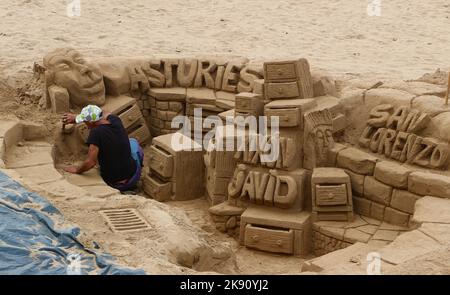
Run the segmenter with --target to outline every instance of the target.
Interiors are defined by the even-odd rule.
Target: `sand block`
[[[48,146],[18,146],[13,148],[11,152],[8,152],[5,162],[8,168],[18,168],[29,167],[39,165],[49,164],[53,164],[52,148],[49,144]]]
[[[216,91],[215,93],[217,100],[223,100],[230,101],[234,102],[236,97],[236,94],[224,91]]]
[[[426,128],[424,132],[425,132],[431,137],[438,138],[445,142],[450,142],[450,128],[447,127],[450,126],[450,112],[447,111],[439,114],[431,118],[431,122],[429,123],[427,129]]]
[[[118,114],[129,107],[135,103],[135,99],[129,96],[123,95],[119,95],[121,96],[111,97],[109,95],[106,99],[105,105],[102,106],[102,109],[107,112],[110,112],[117,115]]]
[[[438,241],[440,244],[445,245],[450,245],[450,224],[427,223],[425,223],[421,225],[421,226],[418,230]]]
[[[330,270],[334,268],[339,265],[339,266],[347,264],[357,265],[356,260],[363,262],[359,266],[361,269],[361,271],[365,271],[367,267],[366,264],[366,258],[368,254],[377,250],[378,248],[364,243],[358,242],[350,246],[340,250],[332,252],[314,259],[307,261],[302,265],[302,272],[306,271],[310,271],[321,272],[325,270]]]
[[[314,99],[288,99],[284,100],[278,100],[272,101],[264,106],[266,107],[264,108],[271,109],[276,109],[295,108],[299,108],[303,113],[307,110],[311,109],[317,105],[316,100]]]
[[[347,125],[347,120],[346,116],[342,114],[338,114],[337,116],[332,119],[333,133],[341,132],[342,131],[346,129]]]
[[[216,97],[214,91],[214,90],[206,88],[188,88],[186,91],[186,101],[189,103],[193,103],[206,104],[215,105]]]
[[[170,101],[185,101],[186,97],[186,88],[174,87],[172,88],[152,88],[147,92],[150,96],[159,100]]]
[[[234,121],[235,114],[235,110],[234,109],[230,109],[232,110],[225,111],[218,114],[219,118],[221,118],[225,122],[227,117],[232,118],[233,118]]]
[[[450,198],[450,177],[437,174],[421,172],[414,172],[409,175],[408,182],[408,190],[413,193],[420,195],[428,195],[440,197],[445,198]]]
[[[264,97],[264,79],[255,79],[253,83],[253,93],[258,94]]]
[[[327,109],[332,113],[333,117],[337,116],[339,114],[344,113],[344,111],[343,107],[340,103],[339,99],[333,96],[326,95],[324,96],[320,96],[313,99],[316,101],[317,106],[313,109],[310,111],[315,111]]]
[[[245,208],[235,206],[231,205],[227,202],[222,203],[209,208],[209,213],[220,216],[233,216],[237,215],[240,216],[245,210]]]
[[[54,85],[53,85],[48,88],[48,92],[50,97],[51,107],[53,113],[60,113],[69,112],[70,107],[69,98],[69,94],[67,90],[67,89]]]
[[[226,110],[230,110],[235,108],[235,103],[234,101],[226,100],[216,100],[216,106],[222,109]]]
[[[370,216],[371,211],[371,207],[372,203],[370,200],[360,197],[353,196],[353,204],[355,209],[354,209],[356,213],[366,216]]]
[[[364,192],[364,183],[365,175],[358,174],[346,169],[345,172],[349,175],[352,189],[352,191],[358,195],[359,196],[363,196]]]
[[[371,203],[370,212],[370,217],[371,217],[380,221],[384,219],[384,213],[386,206],[383,205],[375,202],[373,202]]]
[[[343,170],[338,168],[330,168],[327,167],[323,168],[316,168],[313,170],[312,179],[313,183],[331,184],[336,183],[345,183],[349,181],[349,177],[347,173]]]
[[[377,240],[381,240],[390,242],[394,240],[399,234],[399,232],[397,231],[383,230],[380,230],[376,231],[372,238],[372,239]]]
[[[379,252],[383,260],[392,264],[396,265],[426,254],[436,250],[441,246],[438,242],[421,232],[417,230],[407,232],[399,236],[390,244],[379,250]]]
[[[7,152],[8,149],[13,146],[19,141],[22,140],[23,136],[23,129],[22,124],[18,121],[0,121],[0,137],[3,141],[3,145],[2,149],[5,149],[2,151],[0,151],[0,154]]]
[[[248,92],[244,92],[236,95],[235,106],[235,110],[238,112],[242,113],[246,113],[248,112],[253,114],[258,117],[259,116],[263,115],[264,109],[264,104],[262,99],[259,95],[252,93]]]
[[[439,223],[443,223],[450,224],[450,200],[427,196],[418,200],[415,205],[415,211],[413,217],[413,221],[420,223],[424,222]]]
[[[101,177],[98,170],[96,169],[92,169],[88,171],[87,171],[82,174],[69,174],[69,173],[64,177],[68,180],[67,181],[75,185],[79,186],[83,186],[106,185],[102,178]]]
[[[338,239],[339,240],[343,240],[344,238],[345,229],[344,228],[334,227],[325,226],[321,226],[320,229],[320,233],[332,238]]]
[[[384,220],[389,223],[396,224],[394,225],[408,226],[409,220],[409,214],[402,212],[390,207],[386,207],[384,214]]]
[[[371,236],[371,235],[353,228],[348,228],[350,229],[346,229],[344,236],[344,241],[351,243],[361,242],[366,243],[370,240]]]
[[[86,190],[78,186],[74,185],[70,183],[66,180],[60,180],[58,181],[57,181],[46,183],[40,185],[48,194],[54,197],[61,197],[78,198],[82,198],[91,195]]]
[[[328,158],[332,167],[336,166],[337,156],[340,151],[346,148],[348,148],[344,145],[339,143],[335,143],[334,142],[333,147],[328,150]]]
[[[368,224],[366,225],[360,226],[357,228],[358,230],[368,234],[373,235],[378,231],[378,226]],[[373,240],[373,237],[372,238]]]
[[[384,81],[384,84],[378,88],[390,88],[405,91],[417,96],[427,95],[431,95],[443,97],[445,96],[446,89],[443,86],[424,82],[416,81]]]
[[[23,139],[28,141],[33,140],[41,139],[45,137],[48,133],[47,129],[45,125],[28,121],[21,121],[21,122],[23,129]]]
[[[422,197],[405,190],[394,189],[393,192],[391,200],[390,206],[394,208],[410,214],[414,213],[415,204],[417,200],[418,200]]]
[[[183,104],[180,102],[169,102],[168,105],[168,109],[171,111],[179,113],[180,112],[183,110]],[[155,104],[156,106],[156,101]]]
[[[30,167],[14,169],[25,179],[31,181],[37,184],[40,184],[60,180],[64,177],[54,168],[53,164],[46,164]]]
[[[375,178],[380,181],[391,186],[399,188],[407,188],[408,182],[408,176],[413,171],[403,166],[392,162],[386,161],[382,161],[377,163],[375,167],[374,174]]]
[[[364,182],[364,196],[369,199],[376,202],[386,205],[389,205],[391,200],[392,191],[392,187],[384,184],[384,183],[377,181],[374,177],[370,176],[366,176]]]
[[[424,113],[432,114],[436,114],[441,113],[445,111],[450,111],[450,105],[445,106],[445,102],[444,98],[432,95],[423,95],[421,96],[415,97],[413,101],[412,102],[412,108],[420,111]]]
[[[356,173],[366,175],[373,175],[374,169],[375,169],[375,165],[378,160],[377,158],[367,153],[354,148],[348,148],[339,152],[337,159],[337,166],[341,168],[345,168],[350,170]]]
[[[334,79],[324,73],[320,72],[312,72],[312,76],[314,95],[315,97],[327,95],[337,96],[337,92],[335,83]]]
[[[108,197],[116,194],[120,194],[120,191],[106,185],[93,185],[91,186],[85,186],[84,189],[89,192],[92,196],[102,198]]]
[[[404,106],[410,106],[413,99],[414,95],[404,91],[392,89],[376,88],[378,89],[372,89],[367,91],[365,95],[364,103],[368,110],[370,110],[376,106],[382,104],[390,104],[395,107]]]

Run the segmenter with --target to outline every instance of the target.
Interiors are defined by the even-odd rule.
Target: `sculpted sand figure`
[[[77,106],[84,106],[89,104],[102,105],[105,103],[105,87],[102,73],[97,65],[86,61],[79,52],[71,48],[60,48],[48,54],[44,57],[44,65],[46,69],[46,86],[48,92],[50,87],[55,86],[66,89],[71,103]],[[49,102],[47,98],[47,103]]]

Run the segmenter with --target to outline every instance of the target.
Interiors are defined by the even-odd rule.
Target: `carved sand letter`
[[[163,59],[164,69],[164,73],[166,81],[166,85],[165,86],[169,88],[175,86],[173,77],[174,67],[177,67],[179,63],[179,60],[177,59]]]
[[[198,61],[194,59],[180,59],[179,62],[177,70],[177,79],[179,86],[184,87],[191,87],[193,83],[197,73],[198,67]]]
[[[433,152],[431,156],[430,165],[433,168],[440,168],[446,164],[449,154],[449,150],[447,145],[443,144],[437,144],[437,145]]]
[[[377,130],[372,137],[369,146],[370,150],[375,153],[378,152],[378,149],[385,134],[387,130],[386,128],[381,128]]]
[[[270,174],[258,172],[254,172],[255,193],[255,200],[257,204],[264,204],[264,195],[269,179]]]
[[[407,130],[407,132],[416,133],[420,131],[426,127],[429,123],[431,120],[430,116],[428,114],[424,113],[420,114],[416,114],[410,124]]]
[[[379,145],[377,153],[378,152],[379,154],[383,154],[384,151],[385,156],[388,157],[391,155],[393,142],[395,141],[396,135],[397,134],[395,130],[389,129],[387,129],[382,138]]]
[[[393,106],[389,104],[382,104],[373,108],[370,112],[370,118],[367,122],[368,125],[378,128],[385,127],[388,120],[391,112],[393,108]]]
[[[277,178],[274,196],[274,205],[281,208],[291,208],[294,203],[297,196],[298,190],[296,181],[292,177],[288,176],[278,176]]]
[[[238,197],[243,185],[244,185],[246,168],[245,165],[239,164],[236,169],[232,180],[229,184],[228,187],[228,193],[231,198],[236,198]]]
[[[409,108],[405,106],[403,106],[398,108],[397,108],[391,117],[388,119],[386,127],[390,129],[397,130],[399,130],[406,118],[408,114],[409,110]]]
[[[267,184],[266,189],[264,196],[264,205],[271,206],[272,206],[274,205],[273,201],[274,202],[273,198],[275,189],[276,181],[276,177],[272,174],[274,174],[274,170],[270,170],[270,174],[269,179]]]
[[[368,148],[372,137],[375,132],[377,129],[374,127],[370,125],[367,125],[365,129],[364,129],[358,142],[361,147]]]
[[[408,138],[407,142],[405,146],[406,150],[406,163],[412,163],[418,154],[421,150],[422,146],[422,142],[423,138],[420,137],[415,135],[411,134]],[[411,142],[409,142],[410,137],[411,138]]]
[[[421,145],[420,150],[416,157],[414,158],[413,163],[419,165],[426,167],[430,166],[430,161],[431,155],[436,144],[435,142],[428,138],[423,138],[421,142]]]
[[[254,172],[252,171],[250,171],[247,176],[244,182],[244,183],[240,197],[242,198],[248,196],[250,201],[251,202],[255,202],[255,189]]]
[[[402,152],[405,146],[409,134],[405,132],[399,132],[392,148],[391,158],[396,160],[401,161],[401,158]]]
[[[236,62],[229,62],[226,67],[222,83],[222,90],[230,92],[235,93],[237,89],[237,85],[239,82],[239,73],[242,67],[242,63]]]
[[[296,152],[297,146],[296,148],[294,139],[290,138],[287,138],[286,141],[286,147],[284,151],[282,152],[283,164],[286,169],[289,165],[292,162],[296,155],[297,150]]]
[[[164,87],[165,83],[165,76],[161,71],[161,60],[150,60],[149,62],[144,64],[142,67],[143,72],[145,73],[151,86],[154,87],[160,87],[160,88]]]
[[[217,62],[217,68],[215,82],[214,89],[217,90],[222,90],[222,86],[223,78],[226,66],[227,66],[227,62]]]
[[[251,71],[249,66],[245,66],[240,72],[240,81],[239,81],[237,89],[239,93],[242,92],[252,92],[252,91],[254,87],[254,81],[258,79],[262,78],[262,76]]]
[[[148,79],[143,71],[141,67],[137,67],[130,69],[129,76],[130,74],[130,91],[132,95],[132,97],[138,97],[142,94],[140,93],[145,93],[150,87]]]
[[[199,60],[198,63],[198,69],[197,74],[195,80],[194,87],[198,88],[204,86],[211,89],[214,89],[214,80],[212,76],[212,73],[216,70],[217,66],[215,62],[214,61],[204,60]]]

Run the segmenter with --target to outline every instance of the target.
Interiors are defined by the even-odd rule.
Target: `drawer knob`
[[[161,164],[160,163],[159,168],[163,169],[161,168],[164,168],[164,166],[165,165]]]
[[[130,115],[129,117],[128,115],[128,120],[131,121],[133,121],[133,117]]]
[[[277,90],[278,94],[283,94],[283,89],[282,88],[278,88]]]
[[[283,73],[284,72],[280,69],[278,69],[277,72],[278,75],[282,75]]]
[[[259,236],[257,235],[253,235],[252,238],[252,240],[257,241],[259,238]]]
[[[282,241],[281,240],[277,240],[276,243],[278,246],[282,246]]]

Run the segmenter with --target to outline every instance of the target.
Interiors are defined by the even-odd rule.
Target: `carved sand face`
[[[47,55],[44,60],[44,63],[46,67],[52,74],[53,83],[68,90],[71,102],[76,105],[81,106],[89,104],[103,105],[105,101],[105,87],[102,74],[98,66],[92,63],[87,62],[77,50],[67,49],[59,49]]]
[[[327,159],[328,151],[333,145],[334,141],[332,135],[332,133],[331,126],[325,125],[321,125],[323,126],[319,126],[313,131],[313,135],[315,146],[316,152],[319,157],[324,160]]]

